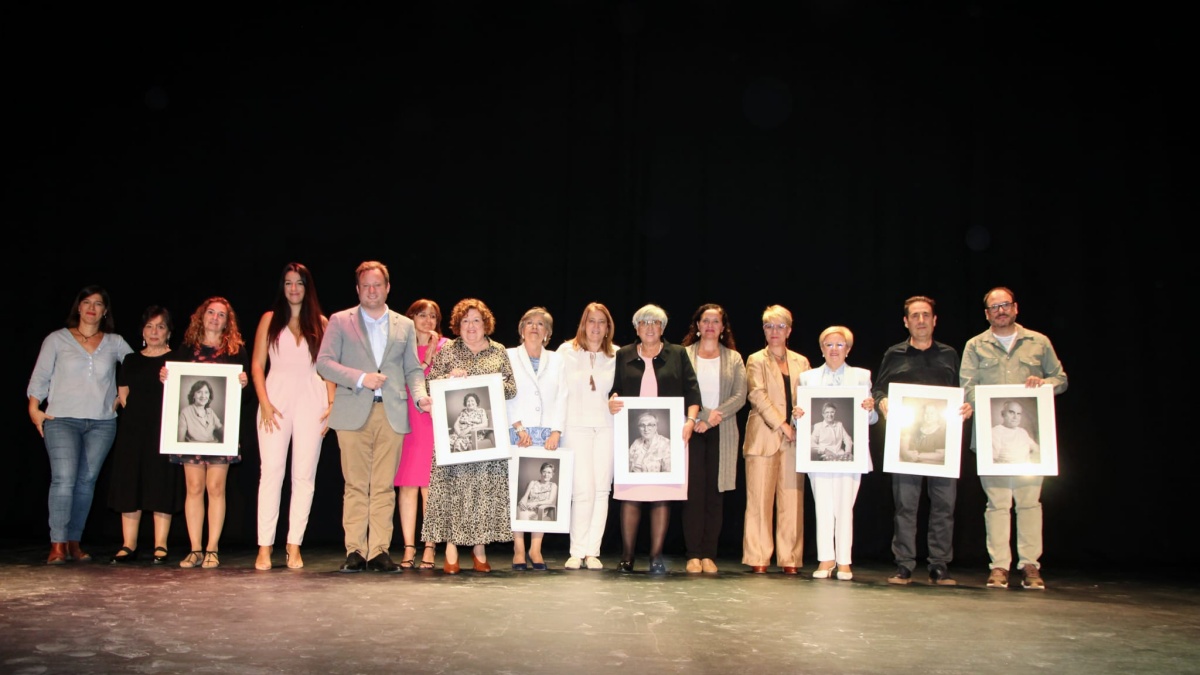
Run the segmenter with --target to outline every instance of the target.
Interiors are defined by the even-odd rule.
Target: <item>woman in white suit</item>
[[[852,580],[853,507],[861,481],[861,473],[821,473],[813,472],[808,474],[813,496],[815,511],[817,552],[819,564],[812,578],[821,579],[833,577],[835,567],[838,580]],[[846,365],[846,359],[853,345],[853,333],[845,326],[830,326],[821,332],[819,341],[824,363],[800,375],[800,385],[806,387],[838,386],[847,387],[865,387],[868,394],[861,406],[870,412],[869,423],[876,424],[879,414],[874,408],[874,400],[870,395],[871,383],[869,370]],[[807,412],[797,405],[793,412],[797,420]],[[861,451],[866,452],[865,439],[859,439]],[[868,472],[871,467],[868,453]]]
[[[534,307],[525,312],[518,324],[518,332],[522,341],[520,345],[507,350],[517,386],[517,395],[506,402],[510,428],[510,442],[519,447],[540,446],[552,451],[559,447],[566,416],[567,389],[564,358],[559,354],[544,348],[552,335],[553,318],[544,307]],[[544,532],[530,532],[530,543],[527,555],[524,532],[514,531],[513,570],[524,570],[530,567],[536,570],[546,570],[546,565],[541,551]]]

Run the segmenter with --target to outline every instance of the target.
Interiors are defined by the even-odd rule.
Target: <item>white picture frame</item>
[[[625,406],[616,414],[614,421],[614,485],[682,485],[686,480],[685,461],[685,445],[682,439],[683,426],[686,419],[683,397],[620,397]],[[647,445],[638,429],[649,429],[649,417],[655,418],[656,436],[665,436],[670,452],[664,457],[657,449],[647,463],[647,453],[640,450]],[[659,449],[665,449],[663,442],[655,437],[651,437],[650,444]],[[638,424],[641,417],[646,417],[647,423],[644,427]],[[630,447],[634,442],[639,442],[638,450]]]
[[[975,389],[975,425],[978,476],[1058,476],[1056,429],[1053,386],[1030,388],[1020,385],[977,385]],[[1024,434],[1004,434],[1013,437],[1014,443],[1004,442],[997,427],[1006,427],[1003,410],[1011,400],[1021,407],[1016,429],[1024,430]],[[1032,440],[1033,446],[1023,440]],[[1010,456],[1014,452],[1019,453],[1017,457]]]
[[[963,421],[961,411],[965,391],[960,387],[953,387],[898,383],[889,383],[887,396],[888,412],[886,423],[883,471],[890,473],[951,478],[959,478],[961,473],[961,461]]]
[[[869,412],[862,408],[862,403],[871,395],[866,386],[796,386],[795,402],[807,413],[796,421],[796,445],[797,471],[804,473],[868,473],[871,468],[869,442]],[[846,457],[830,458],[833,450],[816,450],[813,446],[815,429],[820,434],[825,423],[823,412],[826,403],[834,408],[834,422],[841,424],[843,438],[849,436],[849,449],[841,451]]]
[[[164,386],[160,438],[160,454],[200,455],[207,456],[238,456],[239,442],[242,389],[238,376],[244,371],[239,364],[226,364],[170,361],[166,364],[168,376]],[[198,416],[186,411],[201,394],[206,383],[210,392],[210,399],[203,416],[214,415],[218,425],[205,425],[214,432],[213,440],[195,440],[188,430],[202,428],[195,421]]]
[[[507,415],[502,376],[496,373],[456,378],[433,379],[427,382],[432,402],[432,410],[435,456],[438,465],[448,465],[510,458],[510,448]],[[469,413],[471,407],[468,401],[473,396],[476,404]]]
[[[561,447],[553,451],[538,446],[523,448],[513,446],[509,467],[510,505],[511,528],[515,532],[569,533],[570,528],[574,465],[574,452]],[[541,472],[543,464],[549,464],[554,471],[550,481],[554,486],[555,493],[552,503],[522,504],[531,483],[541,480]],[[521,506],[533,506],[528,509]]]

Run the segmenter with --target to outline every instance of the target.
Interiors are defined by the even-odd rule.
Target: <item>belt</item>
[[[374,396],[373,398],[373,402],[376,403],[381,403],[384,399],[380,396]]]

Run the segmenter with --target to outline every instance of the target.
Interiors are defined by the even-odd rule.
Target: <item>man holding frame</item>
[[[417,355],[415,324],[410,318],[388,309],[386,301],[390,288],[388,269],[378,261],[366,261],[356,268],[357,291],[361,305],[331,315],[317,358],[317,371],[324,379],[337,384],[328,426],[337,431],[345,483],[343,521],[347,558],[340,572],[359,572],[365,569],[389,573],[401,571],[389,555],[395,507],[394,479],[405,434],[409,432],[407,396],[416,397],[418,410],[429,413],[431,401],[427,395],[423,367]]]
[[[897,570],[888,580],[890,584],[909,585],[916,566],[917,515],[924,481],[926,481],[930,503],[927,540],[929,580],[933,585],[957,585],[947,569],[953,558],[953,533],[957,478],[892,473],[894,507],[894,532],[892,544]],[[956,349],[932,339],[936,324],[935,301],[928,296],[912,296],[905,301],[903,321],[910,338],[891,347],[885,352],[879,370],[874,394],[885,420],[889,411],[888,388],[891,382],[954,387],[959,385],[959,358]],[[964,403],[960,411],[965,420],[972,415],[972,407]],[[943,424],[942,445],[943,459],[945,450],[945,428]]]
[[[995,287],[984,295],[985,317],[991,328],[970,339],[965,346],[960,371],[960,381],[965,390],[966,403],[974,407],[976,385],[1022,384],[1029,388],[1052,386],[1056,395],[1063,393],[1068,387],[1068,378],[1049,339],[1043,334],[1028,329],[1015,322],[1019,309],[1013,291],[1004,287]],[[1022,587],[1029,589],[1045,589],[1039,561],[1042,551],[1042,513],[1040,497],[1043,476],[984,476],[980,477],[987,500],[985,523],[991,571],[987,583],[988,588],[1007,588],[1012,559],[1011,544],[1011,510],[1016,510],[1018,568],[1023,574]],[[976,450],[976,434],[973,432],[971,447]]]

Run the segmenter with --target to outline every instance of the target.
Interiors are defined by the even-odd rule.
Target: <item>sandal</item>
[[[201,550],[193,550],[179,562],[179,566],[182,568],[194,568],[200,566],[204,558],[205,552]]]
[[[414,557],[403,559],[398,566],[403,569],[412,569],[415,565],[415,553],[416,549],[415,545],[404,545],[404,550],[412,549],[414,552]]]
[[[435,568],[435,560],[425,560],[423,554],[423,559],[418,568],[422,570],[431,570]],[[432,552],[431,557],[436,559],[436,545],[428,545],[424,547],[424,552]]]
[[[220,564],[218,555],[218,551],[205,551],[203,559],[202,568],[209,569],[217,568]]]
[[[110,560],[110,564],[120,564],[132,562],[137,559],[137,551],[126,546],[122,546],[115,555],[114,554]]]
[[[289,569],[299,569],[304,567],[304,563],[300,553],[299,545],[287,544],[285,548],[285,558],[286,564]],[[293,555],[293,545],[294,547],[294,558]]]
[[[168,560],[168,549],[162,546],[156,546],[154,550],[154,554],[152,558],[152,564],[157,565],[164,565]]]
[[[271,554],[274,547],[268,546],[260,546],[260,549],[254,565],[255,569],[262,571],[272,570]],[[266,558],[263,560],[264,549],[265,549]]]

